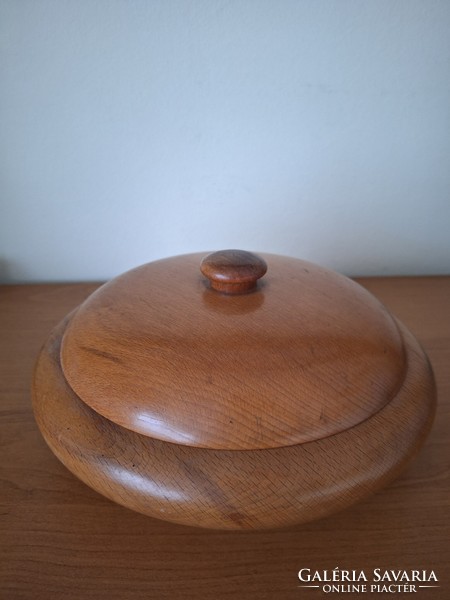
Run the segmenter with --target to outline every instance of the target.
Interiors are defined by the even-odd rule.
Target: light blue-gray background
[[[161,257],[193,251],[235,247],[304,257],[349,274],[425,274],[450,272],[450,1],[427,0],[0,0],[1,86],[1,162],[0,277],[3,281],[76,280],[109,278],[133,266]]]

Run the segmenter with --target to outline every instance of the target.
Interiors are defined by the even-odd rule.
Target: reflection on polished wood
[[[36,419],[47,442],[58,458],[83,481],[112,500],[150,516],[184,524],[223,529],[253,529],[286,526],[316,519],[356,502],[388,482],[399,472],[421,444],[429,430],[434,414],[434,391],[428,365],[418,344],[405,329],[401,327],[407,349],[407,374],[402,386],[394,399],[372,417],[341,433],[312,442],[279,448],[241,452],[196,448],[149,438],[118,426],[90,409],[73,392],[63,377],[59,364],[60,342],[65,326],[60,326],[53,333],[40,356],[34,382]]]
[[[202,257],[197,254],[157,261],[127,272],[96,291],[53,332],[39,356],[33,384],[33,399],[37,422],[50,448],[73,473],[100,493],[136,511],[172,522],[218,529],[257,529],[287,526],[314,520],[358,501],[390,481],[420,447],[431,426],[435,407],[434,379],[426,356],[413,336],[368,291],[343,276],[299,259],[229,250]],[[208,277],[231,286],[253,284],[270,268],[259,290],[226,297],[218,290],[205,289],[205,282],[199,278],[199,264]],[[213,311],[203,298],[208,291],[223,311]]]
[[[450,514],[448,500],[450,493],[450,304],[450,277],[360,279],[361,283],[374,294],[416,335],[431,359],[438,388],[437,415],[431,434],[419,455],[394,483],[352,508],[315,522],[284,529],[253,532],[220,532],[177,525],[146,517],[108,501],[72,476],[50,452],[38,430],[32,414],[29,393],[32,367],[40,346],[54,326],[98,287],[94,284],[6,286],[0,288],[0,542],[0,597],[22,600],[62,598],[66,600],[181,599],[236,598],[266,600],[299,598],[297,571],[304,566],[315,569],[352,568],[377,568],[434,569],[441,587],[432,590],[433,600],[447,600],[450,587],[450,545]]]
[[[249,252],[240,250],[225,250],[212,253],[202,259],[200,266],[201,271],[210,282],[211,287],[217,291],[229,294],[242,294],[256,289],[257,281],[267,272],[267,263],[259,256]]]
[[[403,341],[396,324],[381,303],[354,282],[338,274],[302,260],[263,254],[268,270],[256,292],[230,296],[211,290],[200,273],[201,253],[157,261],[134,269],[108,283],[84,303],[73,316],[62,339],[61,363],[65,379],[77,396],[102,416],[130,430],[168,442],[213,449],[249,450],[287,446],[317,440],[343,431],[370,417],[390,402],[401,388],[408,368]]]

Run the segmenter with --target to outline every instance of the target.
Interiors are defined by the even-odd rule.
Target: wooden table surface
[[[450,277],[408,278],[367,278],[358,280],[387,305],[389,309],[407,325],[426,348],[434,369],[438,388],[438,409],[435,424],[425,447],[398,480],[368,500],[341,513],[313,523],[284,530],[256,532],[216,532],[175,525],[145,517],[109,502],[79,481],[56,460],[44,442],[34,421],[30,400],[30,381],[35,356],[51,328],[95,289],[99,284],[18,285],[0,287],[0,600],[200,599],[313,599],[325,596],[320,589],[300,588],[297,574],[300,568],[364,570],[370,576],[374,568],[434,570],[439,580],[437,588],[422,588],[415,593],[369,594],[373,597],[414,597],[433,600],[450,598]],[[354,597],[341,591],[328,597]]]

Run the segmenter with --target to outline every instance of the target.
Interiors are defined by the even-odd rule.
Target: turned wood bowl
[[[371,294],[348,278],[303,260],[266,254],[259,256],[244,251],[228,250],[207,255],[192,254],[153,262],[129,271],[99,288],[51,333],[37,360],[33,383],[33,403],[37,423],[47,443],[59,460],[83,482],[117,503],[150,516],[182,524],[221,529],[257,529],[287,526],[317,519],[359,501],[393,479],[421,446],[430,428],[435,408],[435,385],[427,356],[411,333]]]

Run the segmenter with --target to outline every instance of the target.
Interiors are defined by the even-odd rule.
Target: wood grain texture
[[[200,268],[202,272],[209,280],[212,288],[220,292],[230,294],[236,294],[247,293],[256,289],[257,281],[267,272],[267,263],[259,256],[249,252],[240,250],[225,250],[212,253],[203,258],[201,262]]]
[[[201,253],[153,262],[128,272],[105,285],[81,306],[69,324],[62,343],[61,360],[65,378],[76,394],[99,414],[126,428],[164,441],[214,449],[248,450],[293,445],[318,439],[343,431],[376,413],[394,397],[403,384],[407,365],[398,328],[386,309],[364,289],[345,277],[304,261],[272,255],[262,255],[269,267],[256,292],[229,297],[210,289],[200,272]]]
[[[167,523],[126,510],[96,493],[70,474],[48,449],[37,428],[31,410],[29,390],[35,356],[51,328],[95,289],[95,284],[0,286],[0,541],[0,597],[15,600],[79,600],[168,599],[199,600],[240,598],[251,600],[290,600],[318,598],[316,591],[298,590],[297,570],[304,566],[316,569],[351,568],[435,569],[440,588],[418,592],[414,598],[448,600],[450,587],[450,512],[449,507],[450,481],[450,278],[366,278],[359,281],[385,303],[416,335],[431,358],[438,387],[438,413],[429,439],[409,468],[393,484],[350,509],[315,522],[276,531],[244,532],[217,532]]]
[[[402,386],[393,399],[374,415],[346,431],[312,442],[280,448],[250,451],[231,451],[194,448],[153,439],[118,426],[92,410],[74,394],[64,378],[60,365],[60,345],[66,326],[66,321],[56,328],[40,355],[33,384],[35,413],[38,424],[49,446],[60,460],[84,482],[116,502],[150,516],[182,524],[220,529],[253,529],[282,527],[310,521],[341,509],[370,494],[395,477],[421,445],[429,430],[434,415],[435,393],[429,366],[416,340],[400,325],[406,350],[407,372]]]

